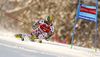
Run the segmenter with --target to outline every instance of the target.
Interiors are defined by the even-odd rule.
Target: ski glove
[[[35,30],[36,29],[36,25],[34,25],[31,27]]]
[[[46,41],[49,41],[50,39],[49,35],[48,37],[45,38]]]

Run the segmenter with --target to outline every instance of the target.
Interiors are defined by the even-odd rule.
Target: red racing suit
[[[46,21],[45,20],[41,20],[37,22],[33,25],[40,26],[38,28],[34,30],[31,34],[33,36],[37,36],[39,38],[46,38],[48,33],[50,32],[50,35],[47,37],[52,37],[54,34],[54,28],[53,24],[48,25]]]

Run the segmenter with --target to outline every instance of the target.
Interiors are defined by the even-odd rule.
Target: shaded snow
[[[25,41],[21,41],[13,36],[15,34],[13,33],[7,32],[9,33],[0,32],[0,57],[100,57],[100,52],[99,48],[97,52],[96,53],[94,49],[85,48],[77,46],[73,46],[73,47],[71,50],[70,47],[72,45],[65,44],[61,44],[54,42],[55,43],[52,42],[43,40],[43,43],[41,43],[31,42],[27,40]]]

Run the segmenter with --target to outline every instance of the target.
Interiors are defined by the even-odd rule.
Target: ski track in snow
[[[85,47],[74,46],[74,44],[72,49],[70,49],[70,46],[72,45],[66,44],[61,44],[54,42],[47,41],[43,40],[43,43],[30,42],[26,37],[26,40],[25,41],[21,41],[13,36],[15,33],[13,33],[7,32],[9,33],[0,32],[0,57],[100,57],[100,51],[98,48],[96,53],[94,49],[84,48]]]

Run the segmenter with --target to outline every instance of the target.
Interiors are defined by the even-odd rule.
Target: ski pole
[[[12,18],[13,19],[23,23],[24,24],[30,27],[32,27],[32,26],[21,21],[5,13],[2,14],[6,14],[5,15]]]

